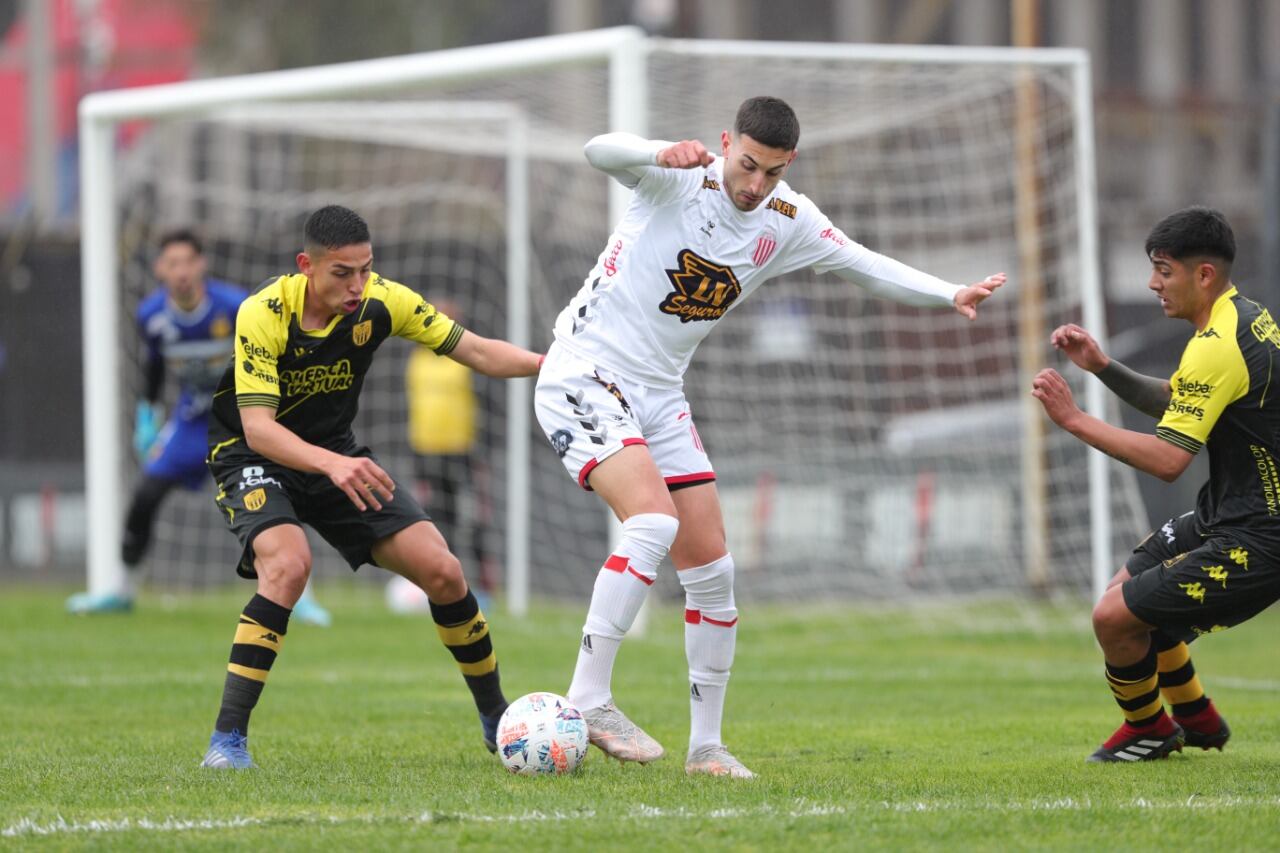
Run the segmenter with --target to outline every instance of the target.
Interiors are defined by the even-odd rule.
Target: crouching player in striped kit
[[[662,757],[663,748],[615,707],[610,686],[614,660],[664,557],[670,555],[686,594],[685,639],[690,682],[691,728],[685,772],[747,779],[755,775],[724,746],[721,733],[722,712],[735,649],[738,618],[733,589],[734,561],[728,550],[713,468],[699,439],[683,389],[683,375],[699,342],[724,315],[766,280],[806,267],[833,272],[881,296],[914,305],[950,307],[967,316],[1005,280],[1001,273],[970,287],[958,287],[866,249],[843,234],[815,205],[781,180],[796,153],[800,125],[789,105],[775,98],[756,97],[741,104],[733,131],[721,134],[721,157],[713,156],[700,141],[661,142],[616,132],[592,139],[585,148],[590,163],[634,191],[634,198],[579,292],[560,316],[535,395],[536,414],[551,444],[580,486],[598,492],[622,521],[622,540],[598,572],[568,697],[583,710],[592,743],[617,759],[647,762]]]
[[[203,765],[218,768],[254,767],[246,743],[250,716],[286,636],[291,610],[304,589],[312,559],[301,524],[312,525],[355,569],[368,562],[407,577],[427,593],[440,638],[458,663],[479,712],[484,745],[494,753],[497,722],[506,707],[486,621],[448,545],[419,505],[379,465],[369,449],[358,444],[351,429],[363,380],[378,346],[391,335],[407,338],[492,377],[535,375],[541,356],[505,342],[483,338],[463,329],[413,291],[372,272],[372,247],[368,227],[358,213],[333,205],[312,213],[305,226],[305,250],[296,257],[300,273],[271,279],[246,300],[237,313],[235,354],[214,397],[208,464],[218,486],[217,504],[244,548],[237,573],[257,580],[258,590],[241,614],[230,656],[221,706]]]
[[[1192,512],[1170,519],[1138,545],[1092,612],[1094,631],[1105,658],[1106,680],[1123,714],[1124,723],[1087,759],[1098,763],[1159,759],[1186,746],[1223,749],[1231,731],[1203,690],[1186,643],[1245,621],[1280,599],[1280,491],[1280,401],[1273,388],[1280,351],[1280,330],[1267,309],[1239,292],[1230,279],[1236,248],[1232,229],[1220,212],[1193,206],[1165,217],[1150,231],[1145,248],[1153,270],[1148,284],[1168,317],[1188,321],[1195,329],[1170,380],[1137,374],[1105,354],[1086,330],[1072,324],[1055,329],[1050,341],[1081,368],[1093,373],[1124,401],[1159,420],[1153,435],[1118,429],[1077,409],[1064,379],[1052,368],[1039,372],[1032,390],[1054,423],[1094,447],[1139,470],[1172,483],[1203,447],[1208,450],[1210,471]]]

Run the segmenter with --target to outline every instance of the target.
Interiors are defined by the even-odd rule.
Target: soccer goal
[[[191,224],[205,237],[211,274],[249,287],[292,268],[304,215],[324,203],[346,203],[370,220],[378,272],[458,307],[468,328],[544,349],[556,316],[599,255],[627,193],[585,163],[580,147],[591,136],[614,128],[666,139],[701,138],[713,149],[745,96],[774,93],[792,104],[801,120],[800,155],[787,176],[856,240],[957,283],[1006,269],[1012,282],[985,306],[979,323],[878,301],[842,279],[802,273],[772,282],[732,314],[703,345],[686,382],[689,397],[716,469],[743,599],[912,598],[1098,589],[1146,524],[1132,473],[1048,426],[1027,391],[1034,371],[1054,362],[1046,336],[1059,322],[1080,321],[1105,338],[1098,268],[1088,57],[1079,51],[662,40],[621,28],[411,56],[90,95],[81,105],[85,389],[90,588],[101,592],[117,584],[124,495],[138,468],[128,455],[128,414],[139,383],[131,314],[151,283],[147,260],[160,231]],[[530,415],[530,383],[476,378],[483,414],[471,504],[513,610],[522,612],[531,596],[585,597],[610,535],[604,508],[567,478]],[[237,551],[208,493],[176,494],[163,509],[150,562],[152,582],[186,588],[227,581]],[[406,432],[405,368],[409,347],[392,340],[367,380],[355,431],[405,483],[415,465]],[[1089,410],[1107,414],[1101,385],[1063,371]],[[347,572],[326,547],[315,548],[319,574]]]

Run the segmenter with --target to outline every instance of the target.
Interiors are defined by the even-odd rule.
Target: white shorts
[[[714,481],[716,476],[697,432],[682,389],[655,388],[593,364],[557,344],[552,344],[539,374],[534,397],[536,418],[568,471],[584,489],[590,490],[587,477],[598,464],[624,447],[635,444],[646,445],[669,488],[676,488]]]

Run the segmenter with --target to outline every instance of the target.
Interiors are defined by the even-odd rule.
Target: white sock
[[[705,566],[682,570],[678,574],[686,593],[685,634],[686,655],[689,668],[691,720],[689,753],[701,747],[722,744],[722,722],[725,697],[735,651],[738,615],[733,596],[734,567],[731,555],[727,555]]]
[[[678,529],[678,519],[665,514],[647,513],[633,516],[622,523],[623,534],[617,547],[597,575],[572,682],[566,697],[583,711],[611,702],[611,679],[614,662],[623,637],[632,624],[657,574],[657,568],[669,549]]]

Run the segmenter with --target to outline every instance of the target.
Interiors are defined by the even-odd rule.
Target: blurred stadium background
[[[76,104],[89,93],[111,89],[387,56],[628,24],[668,37],[857,43],[1077,47],[1090,51],[1095,99],[1100,259],[1112,353],[1145,373],[1168,374],[1182,346],[1186,329],[1163,320],[1145,287],[1148,268],[1140,246],[1149,224],[1168,211],[1195,202],[1220,207],[1235,225],[1240,248],[1235,277],[1250,294],[1274,306],[1280,304],[1280,283],[1267,273],[1280,265],[1280,67],[1280,0],[1041,0],[1022,4],[1034,13],[1032,32],[1015,34],[1013,0],[795,0],[785,5],[761,0],[379,0],[363,5],[331,0],[0,0],[0,93],[7,117],[0,125],[0,509],[0,581],[76,583],[85,575],[83,433]],[[1205,470],[1193,470],[1172,487],[1139,477],[1143,503],[1153,524],[1188,507]],[[126,128],[123,151],[159,144],[142,124]],[[130,325],[120,330],[127,357],[134,353],[135,333]],[[224,534],[211,546],[227,552],[232,540]],[[206,582],[230,581],[230,571],[213,574]],[[564,274],[574,281],[586,270],[575,267]]]

